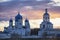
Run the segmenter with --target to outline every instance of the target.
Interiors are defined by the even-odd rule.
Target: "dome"
[[[26,19],[25,22],[28,22],[28,19]]]
[[[18,12],[18,15],[14,18],[17,19],[22,19],[22,17]]]
[[[45,9],[45,11],[44,15],[49,15],[47,9]]]
[[[13,22],[12,18],[11,20],[10,18],[10,22]]]

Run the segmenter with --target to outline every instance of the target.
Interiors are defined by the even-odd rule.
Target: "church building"
[[[40,25],[40,29],[43,30],[49,30],[53,29],[53,25],[50,21],[50,16],[46,8],[45,11],[45,12],[43,16],[43,21]]]
[[[47,9],[45,9],[45,12],[43,16],[43,21],[40,25],[40,30],[38,32],[38,36],[42,37],[45,36],[53,37],[54,35],[54,37],[58,34],[60,34],[60,30],[56,29],[53,28],[53,25],[50,21],[50,16]]]
[[[13,20],[11,18],[9,21],[9,26],[4,28],[4,32],[11,34],[15,34],[13,33],[20,35],[21,36],[25,36],[26,34],[26,36],[30,35],[30,24],[28,19],[26,17],[25,22],[25,26],[23,26],[23,18],[20,14],[19,11],[18,13],[15,17],[15,25],[13,27]]]

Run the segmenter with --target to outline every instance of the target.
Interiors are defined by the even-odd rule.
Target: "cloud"
[[[12,0],[0,0],[0,2],[7,2]]]
[[[46,4],[50,2],[46,1],[39,1],[39,2],[32,0],[25,0],[27,1],[21,0],[13,0],[9,2],[4,2],[0,3],[0,12],[2,12],[8,10],[15,10],[19,8],[20,9],[24,7],[25,6],[33,6],[33,9],[35,5],[35,7],[40,5],[40,6]],[[37,7],[37,8],[38,8],[39,7]]]
[[[60,12],[59,9],[60,11],[60,7],[56,7],[49,4],[49,3],[53,3],[52,2],[51,0],[43,0],[39,1],[35,0],[11,0],[13,1],[5,2],[0,3],[0,15],[2,15],[0,20],[5,20],[3,19],[7,20],[6,19],[9,20],[11,16],[12,17],[14,18],[17,14],[19,10],[21,13],[21,15],[22,13],[24,18],[26,16],[30,19],[37,19],[41,18],[43,16],[40,15],[44,13],[44,9],[47,8],[49,8],[51,12],[51,8],[52,9],[54,13],[54,11],[59,12]],[[58,10],[56,10],[56,9],[57,9]],[[32,13],[33,13],[33,14],[32,15]],[[7,17],[7,15],[8,15],[8,16]],[[5,17],[5,18],[4,19],[4,17]],[[39,18],[37,18],[37,17],[38,17]],[[7,19],[7,18],[8,18],[9,19]],[[40,16],[41,16],[41,17],[40,17]]]
[[[55,6],[60,6],[60,0],[52,0],[52,3],[51,1],[50,5]]]
[[[36,1],[32,0],[24,0],[26,1],[22,0],[13,0],[9,2],[4,2],[0,3],[0,7],[1,5],[0,9],[1,7],[2,11],[5,10],[3,11],[8,10],[14,8],[19,8],[20,6],[20,8],[24,6],[32,6],[41,5],[39,6],[45,5],[50,2],[52,1],[49,0],[45,1],[47,0],[38,1],[38,2],[35,0]]]

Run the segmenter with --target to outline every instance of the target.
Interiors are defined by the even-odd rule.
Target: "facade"
[[[20,14],[19,11],[17,16],[15,16],[15,26],[13,26],[13,20],[11,18],[9,21],[9,26],[4,28],[4,32],[11,34],[15,34],[14,33],[19,35],[22,36],[28,35],[26,36],[30,35],[30,24],[28,19],[25,19],[25,26],[23,26],[23,18]]]

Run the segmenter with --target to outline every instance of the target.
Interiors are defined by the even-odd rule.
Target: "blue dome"
[[[22,17],[18,12],[18,15],[14,18],[17,19],[22,19]]]
[[[13,22],[13,20],[11,18],[9,22]]]
[[[26,19],[25,22],[28,22],[28,19]]]

